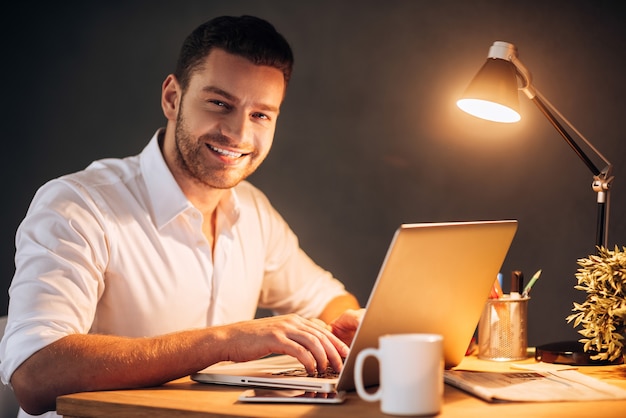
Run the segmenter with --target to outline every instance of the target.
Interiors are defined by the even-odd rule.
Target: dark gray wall
[[[347,2],[333,1],[205,1],[49,2],[14,4],[3,10],[2,116],[4,137],[2,172],[6,200],[2,207],[0,262],[1,291],[6,294],[13,272],[14,234],[37,187],[50,178],[81,169],[96,158],[125,156],[139,152],[157,128],[165,124],[159,106],[160,83],[172,69],[182,39],[193,28],[210,17],[225,14],[254,14],[271,20],[291,43],[296,55],[296,69],[279,122],[274,148],[264,166],[251,179],[266,192],[300,237],[302,245],[317,262],[334,272],[365,303],[393,231],[402,222],[415,222],[514,218],[520,221],[518,234],[502,269],[506,276],[511,269],[523,269],[528,276],[541,267],[544,271],[530,305],[530,344],[578,336],[565,321],[573,302],[585,297],[573,289],[576,260],[594,251],[596,204],[590,185],[592,175],[530,102],[521,97],[523,122],[504,126],[478,120],[457,111],[455,100],[484,61],[494,39],[516,43],[522,60],[534,74],[537,87],[616,165],[609,244],[626,245],[626,155],[621,123],[625,114],[626,79],[623,75],[626,35],[625,14],[617,2],[601,1],[420,1],[400,0]],[[0,298],[0,313],[6,313],[7,298]],[[450,249],[450,262],[461,249]]]

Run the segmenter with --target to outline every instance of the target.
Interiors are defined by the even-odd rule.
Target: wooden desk
[[[57,412],[65,417],[95,418],[106,417],[154,418],[231,417],[288,418],[297,417],[350,418],[389,417],[380,412],[379,404],[364,402],[353,392],[349,394],[346,403],[339,405],[268,404],[246,404],[238,402],[237,398],[244,388],[228,387],[195,383],[186,377],[156,388],[80,393],[59,397],[57,401]],[[593,416],[605,418],[622,417],[626,416],[626,401],[523,403],[488,403],[445,384],[444,405],[438,417],[462,417],[466,418],[505,417],[550,417],[587,418]],[[626,389],[626,364],[621,366],[583,367],[578,370]],[[459,365],[465,369],[502,371],[509,370],[509,364],[483,361],[469,356]],[[535,360],[527,359],[531,363]]]

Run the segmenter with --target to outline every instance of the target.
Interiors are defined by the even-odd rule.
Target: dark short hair
[[[192,74],[215,47],[232,54],[242,56],[256,65],[262,65],[274,67],[282,71],[287,85],[291,75],[294,61],[292,51],[287,41],[270,23],[260,18],[245,15],[240,17],[226,16],[214,18],[197,27],[185,40],[182,46],[174,75],[175,75],[184,91],[187,87]]]

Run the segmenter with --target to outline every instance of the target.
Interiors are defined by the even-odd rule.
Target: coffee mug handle
[[[354,377],[355,387],[359,396],[365,401],[374,402],[380,400],[382,394],[380,386],[378,388],[374,393],[370,393],[365,390],[362,379],[363,363],[368,356],[376,357],[380,363],[379,350],[375,348],[366,348],[359,352],[355,360]]]

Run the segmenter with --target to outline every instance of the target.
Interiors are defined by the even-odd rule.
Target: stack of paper
[[[446,370],[444,374],[445,382],[490,402],[500,401],[536,402],[549,401],[581,401],[626,399],[626,390],[581,373],[575,370],[550,370],[527,366],[528,370],[513,370],[504,372],[458,370]]]

